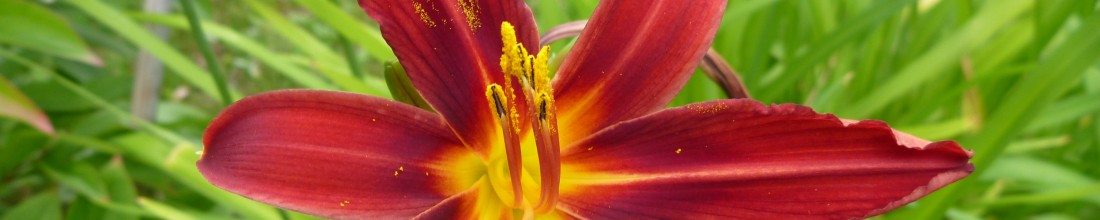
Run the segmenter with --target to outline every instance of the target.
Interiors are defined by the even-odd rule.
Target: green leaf
[[[52,81],[44,81],[42,82],[31,82],[26,84],[22,88],[26,95],[45,111],[52,112],[71,112],[88,111],[96,108],[93,104],[82,99],[72,99],[76,94],[67,90],[59,83]]]
[[[256,219],[276,219],[279,215],[274,208],[222,190],[208,183],[194,167],[199,157],[193,152],[199,152],[200,148],[178,134],[167,130],[157,125],[136,117],[108,103],[101,98],[52,71],[38,64],[14,55],[7,51],[0,50],[0,57],[4,57],[32,68],[47,72],[66,89],[76,94],[79,98],[84,99],[94,104],[98,107],[113,113],[121,120],[130,120],[150,134],[156,137],[129,142],[118,143],[121,150],[128,158],[134,158],[150,166],[161,168],[165,173],[204,196],[222,205],[232,208],[247,218]],[[173,143],[175,147],[167,146],[163,143]]]
[[[971,161],[977,167],[986,167],[995,161],[1008,144],[1009,140],[1033,119],[1041,110],[1052,102],[1054,97],[1059,97],[1070,88],[1064,82],[1074,82],[1083,75],[1086,69],[1100,60],[1100,50],[1094,50],[1100,46],[1100,29],[1094,28],[1100,25],[1100,16],[1094,15],[1086,20],[1046,57],[1041,60],[1036,70],[1022,77],[1005,95],[1003,99],[1011,102],[1004,102],[997,106],[989,118],[997,120],[989,120],[977,135],[964,141],[964,145],[973,148],[976,153]],[[924,205],[913,210],[916,219],[936,219],[965,192],[978,183],[971,179],[965,179],[955,184],[942,189],[938,192],[922,199]],[[975,169],[975,175],[981,175],[984,169]],[[1008,4],[1002,1],[992,5]]]
[[[79,116],[69,127],[66,132],[78,135],[82,135],[92,137],[116,131],[128,129],[123,123],[124,122],[118,120],[112,113],[104,110],[98,110],[91,113]],[[114,151],[106,151],[109,152],[116,152]]]
[[[106,185],[102,180],[98,178],[98,171],[86,163],[73,163],[73,167],[66,169],[59,169],[53,168],[49,165],[43,163],[39,166],[50,178],[66,187],[70,188],[88,198],[100,202],[108,201],[106,190]]]
[[[1093,94],[1086,94],[1068,98],[1052,104],[1044,109],[1037,118],[1024,129],[1024,132],[1033,132],[1055,125],[1063,124],[1077,120],[1082,120],[1083,117],[1100,111],[1100,96],[1100,92]]]
[[[375,77],[367,77],[366,85],[352,74],[351,70],[347,68],[348,64],[337,53],[333,51],[324,43],[296,24],[288,20],[267,4],[263,3],[258,0],[245,1],[253,11],[257,13],[275,30],[299,50],[310,56],[311,60],[306,65],[311,66],[336,84],[350,91],[386,97],[390,95],[384,90],[378,90],[368,84],[373,83],[381,84],[382,80]],[[348,36],[349,40],[353,40],[370,36]],[[309,4],[317,8],[322,6]]]
[[[67,211],[64,217],[68,220],[75,220],[98,219],[103,219],[104,209],[96,205],[85,197],[77,197],[71,202],[67,203]]]
[[[718,83],[713,81],[700,71],[695,71],[687,83],[669,105],[670,106],[680,106],[700,102],[722,99],[727,99],[726,95],[722,92],[721,87]]]
[[[528,3],[536,19],[539,28],[539,32],[543,33],[551,28],[570,21],[566,16],[566,11],[564,9],[569,2],[565,1],[533,1]]]
[[[6,0],[0,2],[0,34],[0,44],[9,44],[64,58],[78,61],[94,65],[101,65],[100,59],[92,52],[84,41],[73,31],[71,27],[64,19],[45,8],[22,0]]]
[[[155,200],[147,198],[140,198],[136,201],[145,209],[162,219],[183,220],[199,220],[214,219],[218,220],[223,219],[230,219],[228,218],[222,218],[210,216],[195,212],[182,210],[172,206],[158,202]]]
[[[929,140],[940,140],[955,137],[967,131],[974,129],[975,125],[972,120],[968,120],[965,118],[958,118],[950,120],[920,126],[897,128],[897,129],[921,138]]]
[[[346,90],[346,91],[373,95],[381,97],[390,97],[388,89],[380,89],[386,86],[384,80],[376,77],[367,77],[365,82],[361,79],[357,78],[346,71],[347,69],[342,66],[334,66],[315,63],[310,63],[311,67],[316,71],[329,78],[336,84]]]
[[[0,220],[61,220],[62,218],[60,201],[57,195],[52,192],[43,192],[23,201],[13,208],[4,213]]]
[[[963,54],[969,51],[976,45],[987,40],[1003,26],[1008,23],[1027,10],[1034,2],[1029,0],[1004,0],[1006,1],[987,2],[977,14],[965,26],[937,44],[931,49],[912,62],[905,66],[900,72],[893,76],[886,82],[879,85],[872,91],[867,91],[867,96],[852,106],[844,108],[841,115],[853,118],[865,118],[880,110],[900,96],[913,91],[925,82],[947,74],[947,68],[958,63]]]
[[[104,181],[109,199],[111,204],[126,207],[137,207],[137,203],[138,193],[133,181],[125,169],[123,161],[121,157],[114,157],[107,165],[102,168],[100,172]],[[107,212],[105,219],[136,219],[140,216],[135,213],[121,212]]]
[[[0,110],[0,116],[9,117],[28,123],[33,127],[45,133],[50,134],[54,134],[54,129],[49,119],[42,110],[37,107],[34,102],[29,99],[4,77],[0,74],[0,106],[4,106]]]
[[[205,70],[197,65],[189,58],[172,46],[162,41],[144,28],[115,9],[98,0],[71,0],[66,2],[74,6],[141,48],[160,59],[169,68],[175,73],[210,97],[219,97],[219,92],[211,75]],[[232,91],[230,97],[241,97],[240,92]]]
[[[309,10],[314,15],[330,25],[349,40],[368,51],[368,54],[378,60],[393,60],[397,58],[382,37],[380,32],[375,28],[369,27],[360,22],[338,7],[327,0],[295,0],[295,2]]]
[[[269,49],[264,45],[225,26],[210,22],[203,21],[202,24],[207,33],[221,40],[224,44],[242,51],[251,56],[292,80],[299,84],[308,88],[331,90],[335,88],[312,73],[302,68],[287,61],[285,57]],[[183,17],[176,15],[146,14],[132,14],[131,17],[141,21],[150,22],[167,26],[173,28],[185,30],[189,29],[187,22]]]
[[[393,99],[411,105],[430,111],[434,111],[430,105],[423,99],[417,90],[416,90],[402,65],[398,62],[392,61],[385,64],[385,76],[386,82]]]
[[[287,211],[288,213],[289,220],[322,220],[322,218],[316,217],[301,213],[292,211]]]
[[[293,23],[280,13],[271,7],[270,2],[262,2],[259,0],[245,0],[250,9],[261,16],[266,25],[270,27],[287,39],[287,42],[294,46],[299,50],[310,56],[316,61],[335,66],[346,66],[339,54],[331,50],[327,45],[297,24]]]
[[[1006,147],[1005,154],[1020,154],[1040,150],[1055,148],[1067,145],[1070,141],[1070,137],[1067,135],[1060,135],[1060,136],[1037,138],[1017,140]]]
[[[1019,204],[1023,201],[1059,201],[1077,199],[1084,199],[1095,204],[1100,204],[1100,191],[1095,191],[1098,184],[1096,180],[1068,167],[1047,161],[1026,156],[1007,156],[1001,158],[990,166],[979,178],[986,180],[1009,180],[1024,186],[1028,186],[1028,190],[1037,194],[1021,196],[1013,199],[1019,201],[993,201],[993,203],[1006,203],[993,205]],[[1044,175],[1033,175],[1039,173]],[[1028,172],[1019,172],[1024,170]]]
[[[850,20],[844,22],[844,27],[836,30],[812,45],[806,53],[795,56],[787,62],[780,75],[771,75],[763,79],[762,84],[767,87],[780,88],[789,88],[801,78],[807,77],[813,68],[827,59],[832,54],[845,45],[856,43],[860,34],[885,21],[891,16],[901,11],[914,0],[893,0],[891,1],[877,1],[874,6],[869,7],[859,15],[851,17]],[[776,100],[782,92],[762,93],[762,100]],[[771,90],[775,91],[785,91],[783,90]]]
[[[25,162],[28,157],[41,150],[48,140],[45,136],[40,133],[27,130],[19,130],[8,134],[6,143],[0,141],[0,177],[5,177],[11,171]]]

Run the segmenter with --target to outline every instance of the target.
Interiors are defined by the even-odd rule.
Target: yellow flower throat
[[[537,213],[544,213],[553,207],[557,197],[560,180],[560,164],[556,112],[550,80],[548,64],[550,55],[548,46],[542,47],[538,53],[533,55],[529,53],[522,43],[518,43],[514,25],[504,21],[501,25],[501,34],[503,43],[500,64],[504,77],[504,85],[492,84],[486,88],[486,97],[501,129],[508,166],[511,192],[502,192],[497,195],[513,195],[510,202],[505,198],[501,198],[502,202],[516,208],[529,205],[525,203],[521,181],[523,168],[520,139],[522,130],[519,119],[521,114],[525,114],[529,119],[538,153],[540,178],[541,182],[538,203],[534,206]],[[513,80],[519,83],[528,107],[525,113],[518,112],[516,108]]]

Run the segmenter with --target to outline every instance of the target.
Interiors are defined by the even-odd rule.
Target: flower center
[[[553,93],[550,83],[548,63],[549,59],[549,47],[542,47],[536,55],[529,54],[525,47],[516,40],[515,28],[508,22],[504,22],[500,25],[503,44],[500,63],[504,76],[504,85],[492,84],[486,88],[486,96],[503,134],[505,149],[511,182],[514,207],[520,207],[523,201],[522,180],[522,163],[521,145],[519,139],[521,130],[519,121],[520,113],[529,118],[539,159],[540,195],[538,202],[534,207],[537,213],[544,213],[552,208],[556,202],[560,180],[560,166],[556,111],[554,104]],[[524,113],[517,112],[515,107],[512,80],[519,82],[529,111]]]

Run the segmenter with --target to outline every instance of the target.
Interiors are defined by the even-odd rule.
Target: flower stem
[[[219,92],[221,102],[224,106],[228,106],[233,101],[230,95],[226,81],[217,61],[214,56],[208,43],[205,39],[205,35],[201,25],[198,19],[195,7],[195,0],[183,0],[185,1],[180,1],[183,8],[194,37],[205,60],[206,60],[209,71],[214,79]]]

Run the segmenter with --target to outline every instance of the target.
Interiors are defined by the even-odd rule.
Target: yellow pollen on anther
[[[508,100],[504,89],[498,84],[490,84],[486,90],[486,97],[489,102],[490,107],[496,115],[496,117],[508,117],[508,119],[511,123],[511,126],[515,133],[519,133],[521,131],[518,125],[518,114],[514,105],[510,104],[512,100]]]
[[[514,26],[508,22],[502,22],[501,26],[502,52],[500,60],[500,64],[503,73],[507,76],[520,77],[524,77],[525,71],[524,66],[527,61],[528,53],[522,43],[518,42]]]
[[[675,154],[680,154],[682,151],[681,147],[680,149],[679,147],[675,152],[677,153]]]
[[[399,166],[398,170],[400,171],[404,171],[404,170],[403,166]]]
[[[538,112],[537,119],[546,123],[555,118],[554,104],[554,100],[552,95],[545,91],[538,93],[536,105],[537,103]],[[558,132],[556,126],[551,126],[548,132],[554,133]]]
[[[533,63],[533,72],[535,84],[535,88],[542,92],[546,92],[552,94],[552,89],[549,84],[550,80],[549,69],[548,65],[550,54],[549,49],[550,51],[550,46],[543,46],[540,50],[535,59]]]
[[[508,22],[503,22],[501,27],[502,45],[502,55],[500,59],[500,65],[503,71],[506,75],[510,75],[511,61],[511,57],[514,52],[515,48],[513,45],[517,44],[514,27]]]
[[[552,95],[553,91],[550,85],[549,60],[551,55],[549,46],[541,47],[539,51],[535,54],[529,53],[522,43],[518,41],[515,28],[510,22],[502,22],[501,26],[502,54],[500,60],[501,69],[506,77],[516,77],[520,83],[526,95],[535,96],[541,93],[547,93]]]
[[[505,115],[504,97],[502,97],[504,93],[500,85],[496,84],[492,84],[487,87],[485,94],[491,108],[498,118]]]

